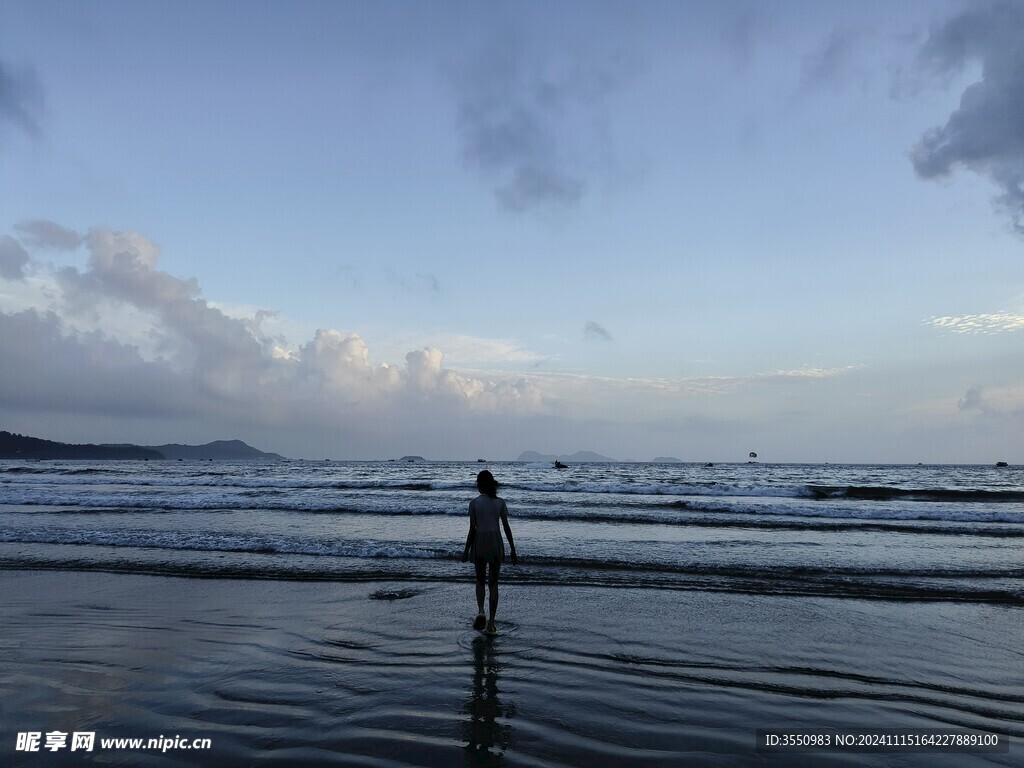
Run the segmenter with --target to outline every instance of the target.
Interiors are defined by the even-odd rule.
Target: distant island
[[[141,446],[130,444],[69,444],[0,431],[0,459],[50,460],[54,459],[75,460],[249,460],[283,459],[279,454],[260,451],[239,440],[216,441],[203,445],[191,445],[169,444],[158,446]]]
[[[556,460],[566,462],[572,461],[577,463],[584,462],[616,462],[617,460],[600,454],[588,451],[579,451],[571,455],[555,455],[543,454],[530,450],[520,454],[517,461],[534,463],[541,462],[547,462],[552,463]]]
[[[147,448],[159,452],[167,459],[202,460],[253,460],[284,459],[280,454],[261,451],[239,440],[219,440],[202,445],[167,444],[158,446],[147,446]]]
[[[652,459],[651,463],[682,463],[681,459],[674,457],[667,457],[664,456],[660,457],[656,457]]]

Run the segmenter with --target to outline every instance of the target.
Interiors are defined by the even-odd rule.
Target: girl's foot
[[[483,630],[487,623],[485,614],[481,611],[474,620],[473,627],[476,630]]]
[[[500,634],[496,628],[493,622],[488,625],[485,634],[488,636],[496,636]]]

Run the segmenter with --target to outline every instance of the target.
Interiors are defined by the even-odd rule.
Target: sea
[[[477,472],[487,467],[498,478],[519,554],[519,564],[502,568],[503,583],[574,585],[617,588],[818,596],[890,601],[951,601],[1024,606],[1024,468],[971,465],[848,465],[744,463],[581,463],[557,470],[551,464],[514,462],[296,461],[0,461],[0,568],[119,572],[214,578],[382,582],[393,592],[404,584],[469,581],[473,566],[461,563]]]

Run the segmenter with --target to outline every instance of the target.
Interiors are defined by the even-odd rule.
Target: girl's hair
[[[480,493],[484,494],[492,498],[497,498],[497,492],[498,484],[492,474],[489,470],[484,470],[478,473],[476,481],[477,487]]]

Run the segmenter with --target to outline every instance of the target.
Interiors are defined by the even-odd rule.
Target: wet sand
[[[0,747],[5,765],[542,766],[1008,766],[1021,764],[1024,733],[1024,609],[973,603],[884,601],[732,594],[711,592],[510,585],[503,589],[497,638],[487,640],[469,627],[475,613],[472,585],[207,579],[40,570],[0,572],[0,605],[4,626],[0,641]],[[953,728],[995,731],[1013,737],[1009,753],[976,754],[932,753],[761,754],[754,750],[757,728]],[[94,752],[16,752],[18,732],[96,732]],[[210,738],[210,750],[100,749],[99,739],[160,737]]]

